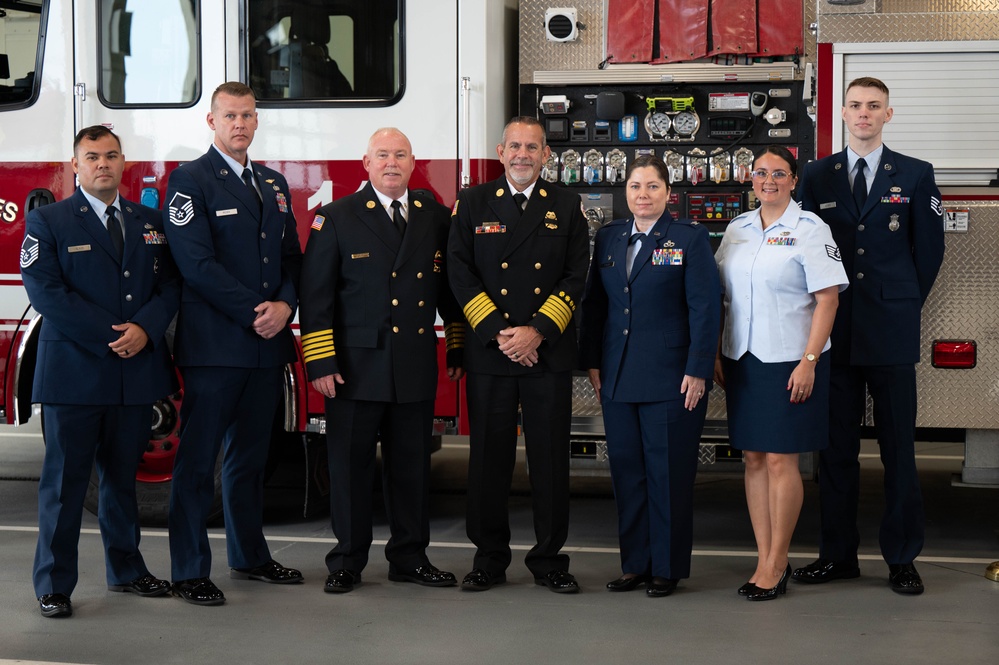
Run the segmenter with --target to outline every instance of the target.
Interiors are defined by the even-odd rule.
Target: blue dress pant
[[[693,542],[693,490],[697,467],[699,442],[706,414],[707,399],[703,397],[693,411],[685,410],[683,400],[642,403],[620,402],[604,399],[602,403],[610,466],[619,520],[619,538],[623,573],[654,576],[676,579],[689,577]]]
[[[914,365],[856,366],[832,364],[830,387],[830,446],[820,452],[819,474],[821,514],[820,557],[835,561],[852,563],[856,561],[860,538],[857,525],[860,467],[860,429],[866,407],[865,385],[873,400],[874,422],[884,474],[885,507],[880,526],[879,539],[882,556],[888,564],[910,564],[921,551],[924,541],[924,512],[915,459],[916,382]]]
[[[209,577],[211,572],[211,551],[207,531],[207,521],[213,504],[215,467],[220,448],[222,452],[222,489],[228,561],[231,568],[252,568],[266,563],[272,558],[262,532],[264,475],[274,421],[282,391],[283,367],[257,368],[207,367],[183,367],[184,399],[181,411],[180,440],[175,461],[169,516],[169,531],[173,581]]]
[[[42,416],[45,433],[45,452],[39,487],[39,535],[33,569],[33,580],[36,596],[54,593],[71,595],[78,581],[78,546],[85,498],[92,470],[96,465],[99,481],[99,506],[98,519],[105,552],[106,576],[108,585],[124,584],[149,573],[139,551],[140,534],[135,486],[137,468],[149,440],[151,405],[129,406],[110,406],[43,404]]]

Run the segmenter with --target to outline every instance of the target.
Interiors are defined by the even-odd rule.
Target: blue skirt
[[[748,451],[780,453],[799,453],[819,450],[828,447],[830,353],[823,353],[816,366],[814,387],[811,396],[803,403],[792,403],[787,388],[788,380],[799,361],[764,363],[751,354],[747,353],[736,361],[723,356],[722,360],[724,373],[730,443],[735,448]]]

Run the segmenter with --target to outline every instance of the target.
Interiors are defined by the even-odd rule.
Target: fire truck
[[[303,243],[316,207],[357,190],[367,177],[360,164],[370,133],[382,126],[397,126],[410,136],[418,164],[411,183],[450,205],[460,189],[500,175],[495,148],[506,120],[514,114],[534,115],[544,124],[553,153],[541,176],[578,193],[592,230],[627,213],[622,178],[628,162],[643,153],[658,153],[671,168],[673,214],[701,221],[717,239],[731,218],[755,205],[748,173],[754,154],[771,142],[787,146],[803,162],[833,153],[846,143],[839,112],[844,84],[857,75],[877,75],[890,85],[896,116],[885,132],[886,144],[934,163],[947,208],[946,262],[924,311],[918,426],[925,432],[958,436],[967,445],[962,483],[999,485],[999,415],[997,408],[999,301],[993,248],[999,248],[999,195],[996,188],[999,124],[994,122],[999,93],[999,2],[987,0],[970,9],[956,0],[583,0],[553,4],[534,0],[179,0],[0,0],[0,403],[6,423],[21,424],[33,415],[30,400],[38,321],[23,290],[17,263],[27,211],[70,195],[76,183],[69,163],[73,134],[82,127],[105,123],[121,137],[127,162],[121,194],[160,208],[170,170],[204,153],[212,139],[206,121],[212,89],[224,80],[241,80],[255,89],[261,123],[250,154],[287,177]],[[323,403],[298,362],[286,368],[283,407],[275,424],[274,446],[303,451],[308,504],[322,503],[325,480]],[[180,392],[153,405],[151,438],[137,479],[144,520],[164,517],[178,432]],[[572,469],[579,474],[606,472],[607,461],[599,405],[581,373],[574,387]],[[462,390],[444,380],[437,395],[435,428],[439,433],[466,434]],[[725,445],[724,392],[713,389],[701,460],[706,464],[732,455]]]

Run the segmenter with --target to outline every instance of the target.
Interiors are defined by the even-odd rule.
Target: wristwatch
[[[819,357],[812,353],[806,353],[803,358],[808,361],[813,363],[817,362],[818,358]]]

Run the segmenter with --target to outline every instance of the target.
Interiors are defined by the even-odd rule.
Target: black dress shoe
[[[483,569],[477,568],[467,574],[463,579],[461,585],[461,589],[465,591],[485,591],[490,589],[496,585],[503,584],[507,581],[504,572],[497,575],[490,574]]]
[[[225,602],[224,594],[208,577],[177,581],[173,583],[173,593],[187,602],[198,605],[209,606],[220,605]]]
[[[73,612],[70,598],[66,595],[59,593],[41,595],[38,599],[42,616],[51,618],[70,617]]]
[[[324,587],[324,591],[330,593],[346,593],[352,591],[355,586],[361,585],[361,574],[347,569],[340,569],[328,575]]]
[[[755,584],[751,582],[747,582],[738,589],[737,592],[739,596],[746,596],[753,592],[758,588]]]
[[[453,573],[439,570],[433,565],[428,563],[408,572],[393,571],[391,567],[387,579],[397,582],[409,582],[431,587],[442,587],[453,586],[457,584],[457,580]]]
[[[924,589],[923,583],[913,564],[889,564],[890,573],[889,576],[889,583],[892,590],[897,593],[907,595],[917,595],[923,593]]]
[[[809,584],[818,584],[840,579],[852,579],[860,576],[860,571],[856,562],[838,562],[821,558],[802,568],[795,569],[792,575],[794,581]]]
[[[650,578],[646,575],[636,575],[631,577],[623,576],[618,578],[606,584],[606,588],[610,591],[617,592],[632,591],[640,585],[647,583]]]
[[[655,598],[668,596],[676,590],[678,583],[678,579],[659,577],[653,577],[646,585],[646,596]]]
[[[746,599],[752,601],[763,601],[775,599],[780,595],[785,595],[789,578],[793,574],[789,563],[784,572],[774,587],[770,588],[764,588],[757,586],[755,590],[747,594]]]
[[[108,585],[108,590],[116,592],[130,592],[143,597],[153,597],[165,595],[170,591],[170,583],[164,580],[158,579],[148,573],[125,584],[113,585]]]
[[[535,584],[547,587],[551,592],[559,593],[577,593],[579,590],[579,586],[573,575],[566,571],[558,570],[551,570],[542,577],[535,579]]]
[[[273,559],[263,564],[252,568],[230,569],[230,578],[235,579],[256,580],[274,584],[287,584],[300,583],[304,580],[301,572],[295,569],[283,567]]]

